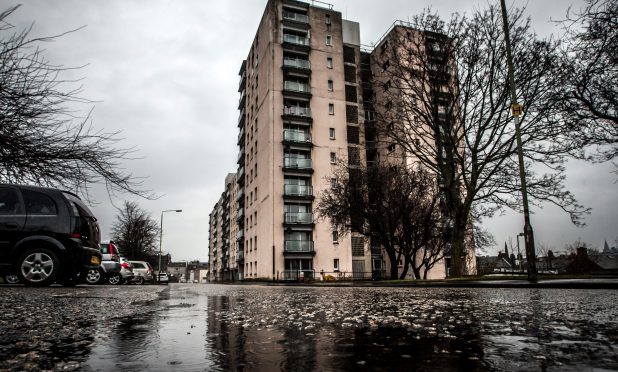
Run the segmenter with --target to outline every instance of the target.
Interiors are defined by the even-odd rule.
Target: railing
[[[305,83],[303,83],[292,81],[284,81],[284,90],[306,93],[310,93],[311,90],[309,85]]]
[[[284,219],[285,223],[292,224],[308,224],[313,223],[313,215],[312,213],[302,212],[288,212],[284,213]]]
[[[242,181],[241,182],[241,184],[244,180],[243,178],[245,173],[244,171],[244,167],[245,166],[241,167],[237,174],[237,179]],[[244,194],[244,190],[243,192],[241,188],[240,194],[239,192],[240,195],[237,195],[237,199],[241,195]]]
[[[283,19],[295,21],[305,23],[309,23],[309,16],[305,15],[284,10],[283,10]]]
[[[310,169],[312,169],[312,163],[311,159],[298,158],[288,157],[284,157],[284,168]]]
[[[284,251],[286,252],[305,253],[309,253],[314,251],[314,242],[306,240],[285,240],[284,243]]]
[[[239,240],[243,238],[244,236],[244,230],[239,230],[236,235],[236,239]]]
[[[355,272],[349,271],[339,271],[329,272],[321,271],[316,273],[315,280],[330,281],[342,281],[365,280],[381,280],[387,278],[386,273],[382,270],[377,269],[372,271]]]
[[[284,32],[283,37],[283,42],[288,43],[305,46],[310,46],[310,39],[308,38],[290,34],[285,34]]]
[[[315,275],[315,274],[314,270],[284,270],[282,274],[282,278],[281,279],[285,281],[289,281],[294,280],[292,281],[313,280]]]
[[[244,209],[239,209],[237,213],[237,217],[235,218],[239,219],[244,217]]]
[[[313,191],[312,186],[308,185],[295,185],[288,184],[284,185],[284,195],[289,196],[311,196],[313,195]]]
[[[244,193],[244,188],[240,188],[237,194],[236,200],[240,200],[244,198],[245,192]],[[241,172],[239,172],[239,176],[241,173],[244,174],[244,168],[245,167],[241,168]]]
[[[237,160],[237,162],[241,162],[239,161],[244,160],[245,152],[243,147],[239,153]]]
[[[237,143],[240,144],[242,138],[244,137],[245,133],[244,127],[242,127],[237,138]]]
[[[283,137],[285,141],[295,142],[306,143],[310,143],[312,139],[311,134],[303,131],[295,130],[284,130]]]
[[[304,69],[309,69],[311,68],[309,60],[305,60],[296,58],[290,58],[284,57],[283,64],[287,67],[292,67]]]
[[[283,114],[285,115],[289,115],[307,117],[311,117],[311,112],[310,108],[306,107],[294,106],[285,106],[284,109]]]

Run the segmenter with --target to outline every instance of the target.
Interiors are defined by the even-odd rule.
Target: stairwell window
[[[327,35],[326,38],[326,45],[328,46],[332,46],[332,37],[331,35]]]
[[[333,243],[338,243],[338,233],[337,231],[333,231],[332,234]]]
[[[330,163],[332,164],[336,163],[337,159],[336,153],[334,152],[330,152]]]
[[[329,128],[329,139],[334,140],[335,138],[335,128]]]
[[[333,262],[333,268],[335,272],[339,272],[340,268],[339,270],[339,259],[334,259]]]
[[[332,69],[333,67],[333,59],[331,57],[327,57],[326,64],[327,68]]]
[[[333,85],[333,80],[328,80],[328,91],[332,91],[331,92],[334,90]]]
[[[330,115],[334,115],[335,111],[334,113],[334,104],[330,103],[329,104],[329,113]]]

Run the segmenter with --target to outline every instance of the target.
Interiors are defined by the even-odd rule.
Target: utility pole
[[[517,149],[519,165],[521,187],[524,213],[524,236],[526,252],[526,256],[528,265],[528,280],[531,282],[537,282],[537,274],[534,243],[533,230],[530,222],[529,207],[527,195],[526,181],[520,125],[519,117],[522,112],[522,108],[518,103],[517,99],[510,42],[510,38],[505,0],[501,0],[502,17],[506,48],[508,69],[508,76],[511,90],[512,112],[514,117],[516,134]]]

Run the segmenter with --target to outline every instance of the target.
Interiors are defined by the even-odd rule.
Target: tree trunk
[[[451,250],[450,254],[451,258],[451,264],[450,277],[460,277],[466,273],[466,261],[465,257],[466,253],[466,246],[465,241],[468,217],[463,217],[461,213],[459,213],[455,216],[451,242]]]
[[[387,252],[388,255],[390,263],[390,279],[395,281],[398,277],[398,263],[395,254],[395,252]]]
[[[408,255],[405,255],[404,258],[404,267],[401,274],[399,275],[399,279],[405,279],[406,276],[410,266],[411,262],[410,257],[409,259]]]

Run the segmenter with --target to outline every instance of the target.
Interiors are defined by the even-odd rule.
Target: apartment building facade
[[[318,219],[313,210],[321,192],[331,187],[331,176],[338,161],[347,161],[350,167],[364,167],[372,164],[380,155],[372,114],[371,54],[361,51],[359,23],[346,20],[328,4],[317,6],[293,0],[269,0],[247,57],[242,63],[239,73],[238,164],[237,172],[226,177],[224,192],[210,215],[209,280],[278,280],[323,279],[327,275],[364,279],[381,277],[387,268],[382,249],[354,231],[342,237],[333,232],[327,219]]]

